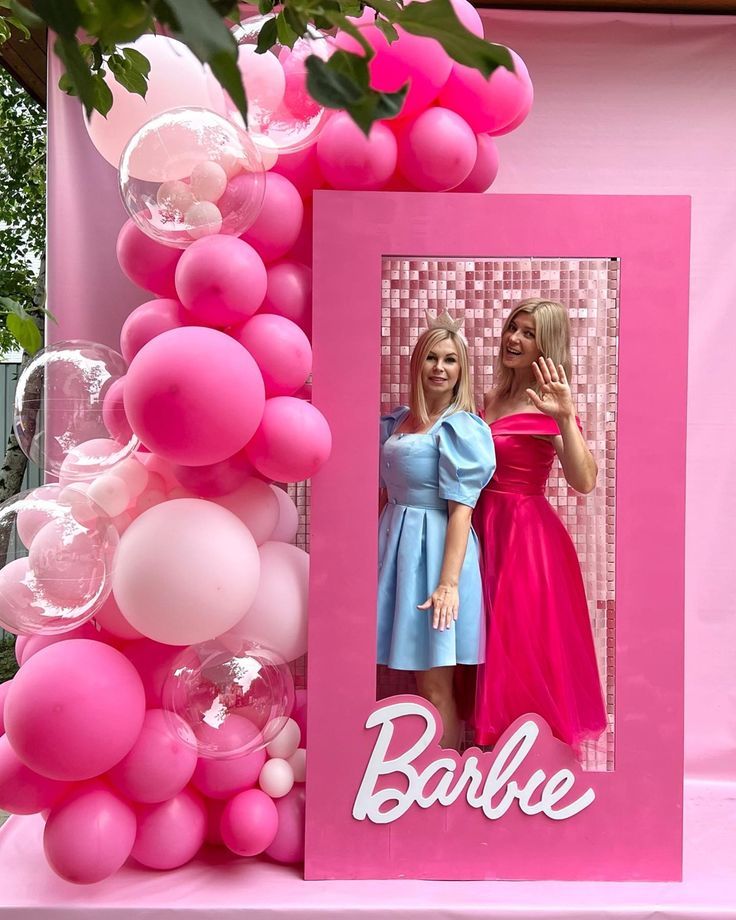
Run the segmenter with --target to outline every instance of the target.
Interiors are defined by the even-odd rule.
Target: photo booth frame
[[[333,456],[312,481],[309,641],[309,758],[305,873],[307,878],[555,879],[674,880],[682,876],[684,515],[690,200],[684,196],[440,195],[417,193],[316,192],[314,207],[314,404],[326,415],[333,433]],[[616,478],[616,761],[613,772],[582,773],[569,750],[531,713],[511,725],[492,753],[443,751],[435,743],[436,713],[422,698],[406,695],[376,702],[375,665],[378,453],[382,257],[407,255],[418,258],[515,258],[531,254],[540,258],[619,258],[620,289]]]

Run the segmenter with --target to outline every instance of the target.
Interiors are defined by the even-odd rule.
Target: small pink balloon
[[[208,757],[199,757],[191,783],[201,792],[212,799],[227,799],[239,792],[256,786],[260,772],[266,760],[265,750],[260,749],[227,759],[215,759]],[[260,733],[257,727],[248,719],[232,714],[227,717],[217,730],[216,743],[234,750],[257,740]]]
[[[155,473],[162,477],[167,490],[178,487],[179,483],[174,472],[174,467],[170,462],[159,456],[151,453],[138,451],[136,457],[145,467],[151,473]]]
[[[320,169],[315,145],[313,144],[305,149],[292,153],[279,155],[278,160],[272,171],[283,176],[293,184],[303,199],[311,198],[314,190],[324,188],[325,180]]]
[[[298,749],[288,758],[288,762],[292,769],[295,783],[304,783],[306,780],[306,751],[303,747]]]
[[[277,758],[288,760],[299,747],[301,739],[301,732],[299,726],[293,718],[283,720],[283,725],[276,736],[266,747],[266,752],[270,758]]]
[[[382,188],[393,174],[397,161],[397,146],[395,137],[389,128],[379,122],[373,124],[367,137],[347,113],[341,112],[333,116],[322,131],[317,143],[317,156],[322,173],[331,186],[336,189],[374,190]]]
[[[182,254],[180,250],[164,246],[154,241],[137,227],[132,220],[128,219],[121,229],[117,241],[117,256],[121,269],[130,280],[142,288],[165,297],[176,297],[176,289],[174,281],[177,264]]]
[[[71,788],[71,784],[47,778],[35,773],[23,764],[14,752],[6,735],[0,738],[0,808],[12,814],[34,814],[51,807]]]
[[[56,874],[68,881],[79,884],[91,884],[112,876],[123,864],[131,853],[136,834],[136,818],[131,806],[100,782],[80,790],[51,811],[44,828],[44,849],[47,860]]]
[[[266,173],[265,197],[260,213],[249,229],[240,238],[253,246],[265,262],[271,262],[285,255],[296,242],[302,223],[304,211],[302,200],[296,188],[283,176],[273,171]]]
[[[398,131],[398,164],[400,172],[419,189],[426,191],[443,191],[454,187],[466,179],[475,164],[477,156],[477,144],[475,135],[469,126],[458,114],[446,108],[435,107],[425,111],[413,120],[404,124]]]
[[[131,625],[124,617],[120,611],[114,596],[111,592],[105,602],[95,614],[95,621],[108,632],[115,637],[129,641],[142,638],[142,634]]]
[[[233,492],[211,499],[216,503],[235,514],[248,529],[258,546],[270,539],[278,522],[279,512],[278,500],[269,485],[258,478],[249,478]]]
[[[275,804],[278,815],[278,829],[273,841],[266,850],[266,855],[277,862],[284,864],[296,864],[304,862],[305,804],[305,786],[301,784],[296,786],[285,796],[276,800]]]
[[[484,192],[491,186],[497,176],[499,165],[499,159],[498,150],[494,141],[489,135],[477,135],[478,152],[475,165],[468,176],[462,183],[450,191],[454,192],[475,193]]]
[[[176,271],[176,287],[181,301],[194,320],[204,325],[222,327],[244,321],[259,309],[266,292],[266,271],[260,256],[252,246],[238,238],[224,235],[214,235],[196,241],[183,254]]]
[[[276,496],[279,506],[279,516],[277,524],[270,539],[275,542],[291,543],[295,542],[299,524],[299,514],[295,503],[285,490],[271,483],[271,488]]]
[[[123,398],[125,378],[121,377],[113,381],[106,390],[103,398],[102,415],[105,426],[112,439],[124,444],[128,442],[133,436],[132,430],[125,414]]]
[[[270,314],[258,314],[234,332],[234,336],[255,360],[259,367],[264,383],[266,397],[290,396],[303,386],[312,369],[312,350],[308,337],[297,324],[283,316]]]
[[[222,196],[226,188],[228,179],[225,171],[220,164],[212,161],[205,161],[197,164],[192,171],[190,178],[190,186],[196,200],[216,203]]]
[[[178,658],[184,647],[158,643],[148,639],[142,639],[125,645],[122,650],[123,654],[134,666],[142,682],[145,694],[146,706],[150,709],[156,709],[161,707],[164,684],[173,666],[174,661]]]
[[[276,806],[269,796],[260,790],[252,789],[240,793],[228,802],[223,812],[220,824],[220,830],[223,842],[231,851],[239,855],[248,857],[255,856],[265,851],[274,841],[278,827],[278,814]]]
[[[266,401],[262,422],[256,433],[247,446],[247,454],[252,464],[262,475],[276,482],[295,482],[310,478],[328,459],[331,449],[331,435],[328,423],[322,414],[309,403],[294,397],[275,397]]]
[[[131,855],[139,863],[152,869],[169,870],[182,866],[193,858],[204,842],[207,824],[207,812],[203,800],[191,788],[187,788],[163,803],[139,806],[137,810],[138,828]]]
[[[187,233],[194,240],[220,233],[223,223],[223,216],[217,205],[209,201],[197,201],[186,212],[184,220],[188,226]]]
[[[19,536],[25,547],[29,548],[33,539],[43,526],[52,520],[47,507],[43,505],[33,508],[29,503],[22,506],[18,511],[15,522]],[[37,487],[30,492],[28,496],[29,500],[44,502],[57,500],[61,491],[60,485],[50,484]]]
[[[195,467],[181,466],[175,467],[176,475],[182,486],[196,495],[207,498],[213,498],[233,492],[255,473],[251,463],[247,458],[246,451],[242,450],[232,456],[215,464]]]
[[[286,795],[294,785],[294,775],[291,767],[285,759],[273,758],[266,761],[259,777],[259,786],[265,793],[273,799],[277,799]]]
[[[140,349],[152,339],[163,332],[186,325],[190,318],[179,301],[171,298],[159,298],[142,304],[130,313],[123,325],[120,336],[121,350],[126,362],[130,363]]]
[[[312,289],[312,273],[310,268],[301,263],[284,260],[269,266],[267,272],[267,288],[265,297],[259,313],[279,315],[297,324],[307,333],[311,327]]]

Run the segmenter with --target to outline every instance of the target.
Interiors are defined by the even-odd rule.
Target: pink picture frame
[[[684,513],[690,200],[681,196],[571,196],[316,192],[314,206],[314,404],[326,415],[333,433],[333,456],[312,481],[309,641],[309,753],[305,876],[310,879],[346,878],[678,880],[682,874]],[[514,258],[531,255],[543,258],[619,258],[621,266],[619,335],[616,494],[616,763],[611,772],[581,772],[571,752],[532,714],[517,721],[491,753],[442,751],[432,740],[432,708],[418,697],[402,696],[376,702],[375,666],[378,445],[382,257]],[[395,820],[380,817],[394,806]]]

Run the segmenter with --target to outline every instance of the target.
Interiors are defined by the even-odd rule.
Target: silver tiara
[[[467,340],[462,331],[464,323],[464,319],[455,319],[446,309],[441,313],[437,313],[433,316],[429,309],[424,309],[425,317],[428,330],[441,329],[457,334],[467,346]]]

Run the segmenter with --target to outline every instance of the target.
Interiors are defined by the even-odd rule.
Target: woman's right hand
[[[432,608],[432,627],[441,631],[451,628],[453,621],[457,621],[459,610],[459,594],[457,586],[446,584],[439,584],[423,604],[418,605],[418,609],[425,610]]]

